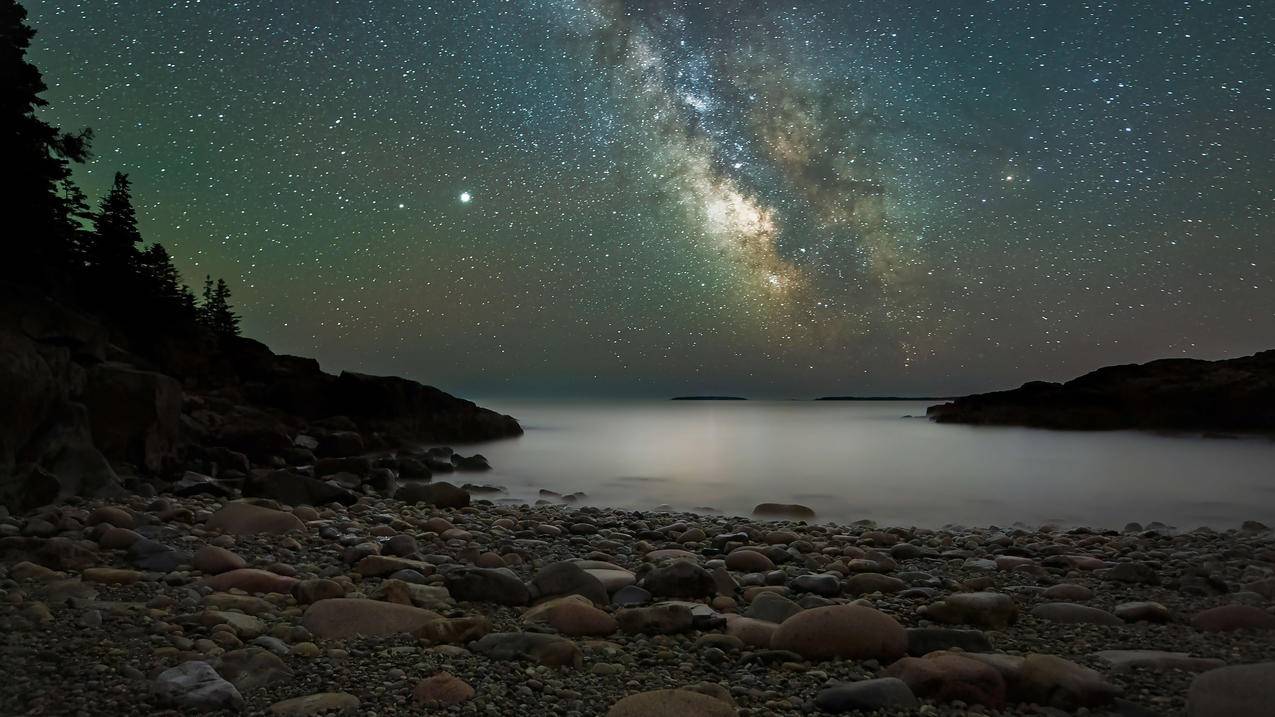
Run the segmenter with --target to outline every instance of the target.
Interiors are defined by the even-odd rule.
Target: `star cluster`
[[[47,118],[67,128],[94,127],[97,153],[78,175],[91,194],[100,193],[116,169],[132,175],[144,236],[165,243],[192,284],[208,273],[230,280],[246,332],[281,351],[318,356],[326,367],[403,374],[474,394],[729,392],[784,396],[829,393],[950,393],[1071,375],[1103,364],[1175,355],[1225,356],[1271,347],[1275,325],[1275,20],[1261,4],[1231,0],[951,0],[944,2],[852,0],[488,0],[273,2],[26,0],[38,35],[32,53],[49,86]]]

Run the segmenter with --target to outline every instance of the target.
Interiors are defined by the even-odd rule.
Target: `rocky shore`
[[[1258,523],[1225,532],[1131,525],[1119,532],[1037,527],[914,529],[579,507],[553,498],[534,505],[493,503],[447,483],[404,480],[392,499],[364,486],[315,507],[237,493],[133,495],[105,500],[77,498],[0,518],[0,701],[7,714],[343,714],[566,715],[977,714],[1260,715],[1275,703],[1275,534]]]
[[[1010,425],[1073,430],[1111,430],[1130,429],[1201,433],[1254,433],[1275,436],[1275,349],[1249,356],[1215,361],[1188,359],[1164,359],[1137,365],[1108,366],[1064,383],[1033,381],[1013,390],[971,395],[928,408],[927,415],[936,422],[996,425]]]

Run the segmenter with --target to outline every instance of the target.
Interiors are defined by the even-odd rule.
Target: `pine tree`
[[[79,228],[74,216],[74,200],[62,192],[71,178],[70,164],[87,159],[91,132],[85,129],[78,134],[67,134],[38,118],[35,111],[48,103],[39,95],[47,89],[38,69],[26,60],[26,53],[36,32],[26,24],[27,12],[14,0],[0,0],[0,143],[0,212],[9,228],[5,233],[4,261],[0,263],[0,275],[27,283],[50,284],[65,281],[66,271],[73,264],[74,242]]]
[[[239,316],[233,312],[230,300],[231,293],[224,279],[218,279],[215,284],[210,276],[206,276],[203,291],[203,302],[199,312],[198,323],[219,337],[235,336],[239,334]]]
[[[239,335],[239,316],[233,312],[230,302],[230,290],[223,279],[218,279],[213,295],[213,306],[211,312],[211,327],[216,335],[224,337]]]
[[[126,275],[135,273],[139,266],[140,260],[138,248],[142,241],[131,196],[131,184],[127,175],[117,172],[111,189],[101,202],[99,210],[94,217],[94,235],[87,259],[91,267],[103,273],[112,281],[124,281]]]

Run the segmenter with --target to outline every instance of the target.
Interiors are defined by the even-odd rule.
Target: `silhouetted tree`
[[[28,283],[56,283],[73,264],[74,242],[80,225],[74,216],[76,199],[83,196],[65,192],[70,180],[70,162],[83,162],[88,155],[91,132],[86,129],[77,134],[65,133],[38,118],[35,111],[48,103],[39,95],[47,89],[38,69],[26,60],[26,53],[36,32],[25,23],[27,12],[14,0],[0,0],[0,143],[0,213],[7,227],[4,252],[5,260],[0,262],[0,275]]]
[[[214,285],[211,276],[206,276],[203,293],[204,300],[200,314],[200,323],[219,337],[237,336],[239,332],[239,316],[233,312],[230,302],[230,291],[224,279],[218,279]]]
[[[156,316],[170,325],[192,325],[196,318],[195,299],[189,288],[181,283],[181,277],[165,248],[157,242],[138,255],[138,272],[141,282],[142,298]]]
[[[101,202],[99,210],[94,217],[94,236],[86,257],[90,268],[103,273],[113,281],[124,281],[126,275],[135,273],[139,267],[139,249],[142,239],[138,229],[136,215],[131,196],[131,184],[127,175],[117,172],[110,190]]]

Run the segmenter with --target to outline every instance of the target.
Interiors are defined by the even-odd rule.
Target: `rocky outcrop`
[[[116,336],[109,325],[28,288],[0,283],[0,438],[0,506],[22,511],[73,495],[94,495],[118,492],[122,480],[130,489],[148,482],[183,495],[208,491],[228,498],[240,487],[243,495],[270,498],[292,506],[354,502],[358,488],[392,494],[396,488],[395,458],[374,468],[364,455],[412,443],[485,440],[522,434],[517,421],[413,380],[351,373],[328,374],[312,359],[275,354],[262,343],[238,337],[220,339],[197,331],[157,338],[143,346],[129,346],[127,336]],[[433,464],[449,470],[490,468],[480,455],[452,463],[444,456],[430,461],[408,458],[407,478],[430,478]],[[309,469],[322,457],[360,460],[363,470],[325,470],[316,478]],[[468,504],[468,493],[456,488],[446,504]]]
[[[973,395],[928,408],[927,415],[940,423],[1015,425],[1060,429],[1097,430],[1136,429],[1183,431],[1275,433],[1275,349],[1246,357],[1215,361],[1168,359],[1141,364],[1105,367],[1065,383],[1030,382],[1015,390]]]
[[[92,321],[56,303],[18,287],[0,283],[0,411],[0,505],[24,509],[47,503],[61,496],[113,491],[118,481],[110,465],[94,445],[88,409],[79,400],[86,383],[86,366],[103,361],[106,351],[106,333]]]

